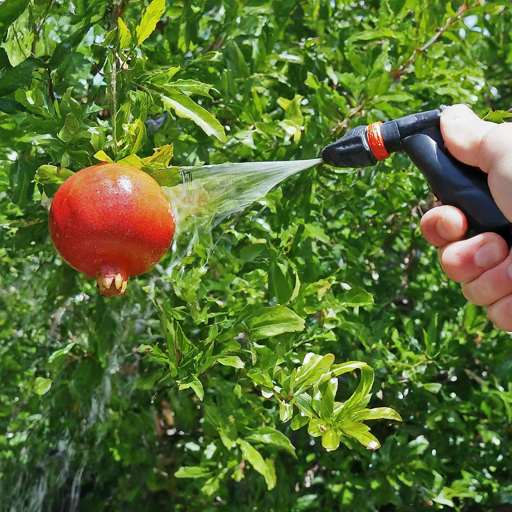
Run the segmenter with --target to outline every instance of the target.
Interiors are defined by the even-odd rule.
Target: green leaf
[[[161,97],[165,108],[170,112],[171,109],[174,110],[179,117],[190,119],[203,129],[207,135],[214,136],[222,142],[226,142],[227,140],[224,130],[220,123],[207,111],[198,105],[183,93],[177,93],[169,92],[168,96],[162,95]]]
[[[271,389],[273,388],[273,384],[272,380],[268,374],[268,372],[264,372],[252,370],[247,373],[247,377],[251,379],[257,384]]]
[[[311,396],[306,393],[302,393],[297,395],[296,395],[294,399],[296,404],[302,412],[306,414],[308,418],[316,418],[318,413],[313,409],[312,404],[312,400]]]
[[[11,197],[12,202],[23,208],[23,207],[27,206],[33,195],[34,189],[34,185],[33,181],[37,167],[34,161],[34,158],[27,154],[21,153],[15,162],[11,165],[9,177],[10,181],[12,194]]]
[[[351,307],[356,307],[372,305],[374,302],[373,295],[362,288],[354,287],[343,294],[340,298],[340,304]]]
[[[124,22],[122,18],[118,18],[118,33],[120,49],[122,51],[126,49],[130,46],[132,36],[130,31]]]
[[[181,79],[173,82],[167,83],[165,85],[161,86],[166,90],[174,92],[177,91],[184,93],[196,94],[202,96],[211,98],[209,92],[213,87],[212,85],[199,82],[195,80],[181,80]]]
[[[277,101],[278,105],[285,110],[286,114],[286,118],[292,122],[299,127],[303,126],[304,120],[301,110],[301,102],[303,98],[300,94],[296,94],[292,100],[290,100],[280,97]]]
[[[304,231],[305,235],[318,240],[327,244],[330,244],[331,242],[330,238],[326,234],[322,226],[309,223],[304,226],[305,227]]]
[[[225,357],[221,357],[217,358],[217,361],[221,364],[225,366],[228,366],[236,368],[244,368],[245,366],[242,360],[237,356],[223,356]]]
[[[379,448],[380,444],[378,440],[369,431],[369,427],[361,423],[356,422],[344,421],[339,424],[339,428],[341,429],[343,433],[355,439],[365,446],[368,449],[374,450]]]
[[[50,69],[56,69],[63,63],[68,60],[72,52],[74,51],[90,29],[92,25],[89,19],[82,21],[76,31],[56,46],[49,63]]]
[[[424,339],[426,347],[426,351],[428,355],[433,355],[437,342],[438,320],[438,313],[435,313],[431,319],[429,323],[427,331],[424,331]]]
[[[190,388],[194,391],[197,397],[202,401],[204,397],[204,390],[203,386],[201,382],[197,377],[192,375],[183,380],[181,380],[179,386],[179,390]]]
[[[153,0],[146,10],[139,25],[136,27],[137,45],[138,46],[148,38],[154,31],[158,22],[161,18],[165,9],[165,0]]]
[[[361,367],[361,375],[359,384],[355,392],[337,413],[336,416],[336,420],[340,420],[348,417],[348,415],[364,401],[370,391],[373,384],[374,376],[373,369],[368,366]]]
[[[351,421],[361,421],[382,419],[386,419],[396,421],[402,421],[401,417],[396,411],[391,408],[387,407],[383,407],[379,408],[369,409],[364,409],[349,417]]]
[[[66,168],[63,168],[50,165],[43,165],[38,168],[35,176],[35,180],[40,183],[45,184],[52,183],[60,185],[67,179],[74,174],[72,171]]]
[[[308,416],[304,416],[300,414],[298,414],[294,416],[290,426],[293,431],[297,430],[305,425],[309,422],[309,420]]]
[[[10,115],[14,115],[19,113],[23,113],[27,112],[26,107],[21,103],[17,101],[12,99],[0,98],[0,111]]]
[[[278,335],[287,332],[294,332],[303,331],[305,324],[304,320],[291,310],[283,306],[276,306],[260,308],[251,315],[244,322],[247,327],[248,333],[253,340],[257,340]]]
[[[269,460],[265,461],[260,453],[249,443],[239,438],[236,442],[241,448],[243,458],[247,460],[253,467],[259,473],[264,477],[269,490],[273,489],[276,484],[276,478],[274,466],[272,464]]]
[[[168,144],[154,150],[154,154],[150,157],[142,158],[141,161],[144,167],[144,170],[150,169],[152,170],[166,168],[168,167],[174,153],[174,149],[173,144]]]
[[[15,91],[19,88],[29,85],[32,79],[32,75],[35,70],[40,67],[44,67],[44,63],[42,60],[35,58],[28,58],[17,66],[7,70],[0,79],[0,97],[5,96]]]
[[[113,163],[113,160],[102,150],[94,154],[94,158],[95,158],[98,160],[110,163]]]
[[[494,111],[490,110],[483,118],[484,120],[496,123],[502,123],[507,121],[507,120],[512,118],[512,112],[504,111],[500,110]]]
[[[64,358],[65,360],[67,355],[75,345],[75,342],[72,342],[65,347],[54,352],[49,356],[48,361],[48,365],[51,366],[56,365],[59,361],[60,360]]]
[[[279,403],[279,413],[280,419],[282,422],[286,422],[293,418],[293,407],[291,404],[281,401]]]
[[[440,383],[426,383],[422,385],[423,388],[432,393],[437,394],[442,388],[442,384]]]
[[[178,471],[173,474],[177,478],[207,478],[211,476],[211,472],[204,468],[200,466],[181,466]]]
[[[296,457],[295,450],[289,439],[281,432],[271,427],[264,427],[251,431],[250,435],[244,437],[246,440],[263,443],[275,446],[283,449],[295,457]]]
[[[298,370],[295,377],[294,387],[297,392],[318,381],[324,374],[328,373],[334,361],[334,355],[328,354],[322,357],[322,356],[310,353],[306,355],[302,366]]]
[[[130,154],[136,154],[143,146],[146,140],[146,127],[144,123],[140,119],[136,119],[131,123],[124,125],[123,128],[125,132],[128,136],[128,150]]]
[[[38,376],[35,380],[34,385],[34,389],[33,387],[35,393],[41,396],[47,393],[50,389],[52,385],[52,380],[47,378],[39,377]]]
[[[331,428],[322,434],[322,446],[328,451],[332,451],[336,450],[339,446],[341,438],[341,433],[337,429]]]
[[[290,282],[289,282],[277,260],[277,254],[275,250],[272,250],[269,268],[268,283],[269,292],[271,297],[276,297],[279,304],[284,304],[290,300],[293,291]]]
[[[29,0],[3,0],[0,4],[0,39],[3,35],[14,22],[25,10],[29,4]]]
[[[164,375],[165,368],[160,367],[158,368],[148,369],[147,371],[139,375],[137,379],[134,384],[134,389],[150,390]]]
[[[329,418],[332,416],[334,407],[334,402],[337,386],[337,379],[335,378],[327,384],[326,389],[321,398],[320,415],[321,418]],[[334,381],[334,385],[330,385],[332,381]]]
[[[131,154],[121,159],[118,163],[122,164],[129,165],[138,169],[142,169],[143,165],[141,160],[138,156],[134,154]]]
[[[209,62],[216,61],[220,60],[222,56],[221,52],[214,51],[210,51],[193,60],[192,62],[194,63]]]

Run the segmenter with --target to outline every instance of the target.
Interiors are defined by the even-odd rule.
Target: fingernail
[[[507,272],[507,273],[510,279],[511,278],[512,280],[512,264],[510,265],[509,266]]]
[[[437,221],[436,226],[436,230],[439,235],[444,239],[446,240],[450,240],[451,238],[444,225],[443,219],[442,218]]]
[[[480,247],[476,252],[474,257],[474,261],[477,266],[485,269],[489,269],[496,265],[496,264],[500,262],[501,256],[499,248],[496,244],[492,243],[487,243]]]
[[[449,241],[454,239],[454,234],[456,231],[458,237],[463,230],[463,220],[461,216],[449,210],[450,211],[445,212],[443,217],[438,220],[436,224],[436,229],[438,234],[445,240]],[[451,234],[446,227],[450,226]]]

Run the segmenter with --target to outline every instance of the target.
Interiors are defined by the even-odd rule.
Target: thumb
[[[458,104],[448,108],[442,112],[441,116],[440,125],[443,138],[448,151],[458,160],[469,165],[482,168],[481,157],[485,136],[497,126],[496,124],[482,120],[471,110],[466,106],[462,104]],[[488,173],[488,168],[483,170]]]
[[[512,194],[512,123],[497,124],[481,120],[467,106],[459,104],[451,107],[442,112],[440,124],[444,141],[449,152],[457,159],[469,165],[477,167],[489,174],[489,186],[494,199],[500,209],[508,219],[512,221],[512,206],[511,202]]]

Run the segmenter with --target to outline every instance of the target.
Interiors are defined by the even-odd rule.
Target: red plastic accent
[[[384,160],[390,156],[385,147],[380,127],[382,123],[381,121],[377,121],[377,122],[370,124],[367,128],[368,141],[370,149],[377,160]]]

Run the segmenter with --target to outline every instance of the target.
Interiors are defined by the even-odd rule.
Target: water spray
[[[321,159],[298,161],[226,164],[186,168],[182,169],[183,182],[177,186],[164,189],[178,212],[178,234],[197,229],[210,229],[231,214],[241,211],[253,202],[262,198],[276,185],[288,177],[322,163],[333,167],[355,169],[374,165],[398,151],[405,153],[423,174],[435,196],[444,204],[458,207],[467,217],[469,235],[491,231],[499,234],[512,246],[512,225],[496,205],[488,186],[487,173],[458,161],[446,149],[440,128],[441,108],[411,115],[383,123],[378,122],[352,129],[341,138],[323,149]]]

